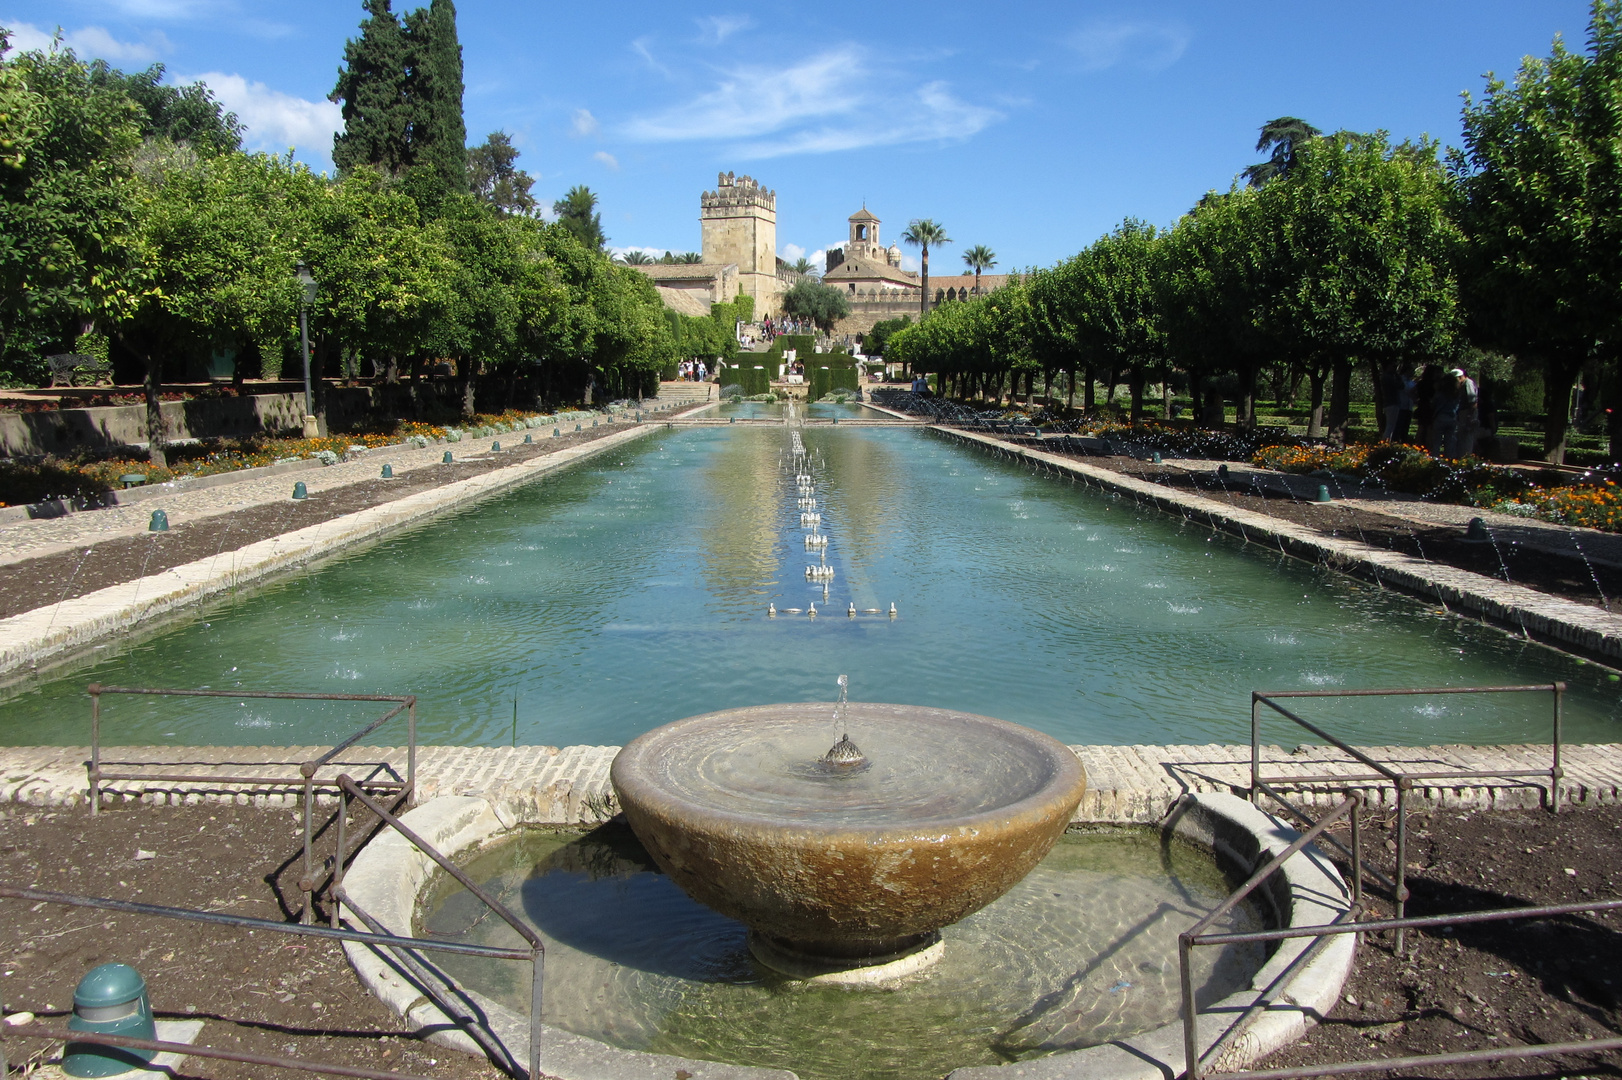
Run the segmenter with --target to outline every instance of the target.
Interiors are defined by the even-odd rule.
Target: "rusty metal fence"
[[[1561,708],[1564,682],[1529,686],[1258,692],[1252,694],[1250,799],[1254,803],[1264,794],[1308,828],[1220,905],[1179,937],[1185,1080],[1292,1080],[1454,1064],[1470,1064],[1622,1050],[1622,1037],[1403,1057],[1380,1058],[1302,1067],[1228,1072],[1207,1071],[1244,1031],[1251,1019],[1272,1003],[1272,993],[1334,935],[1393,932],[1395,953],[1404,952],[1406,930],[1558,916],[1622,909],[1622,899],[1498,909],[1411,918],[1404,913],[1409,894],[1406,884],[1408,798],[1418,780],[1548,778],[1546,808],[1557,813],[1563,772],[1561,764]],[[1552,698],[1551,763],[1548,769],[1411,771],[1377,760],[1281,705],[1274,699],[1550,692]],[[1352,875],[1352,904],[1331,922],[1315,926],[1251,932],[1210,933],[1210,925],[1257,889],[1289,859],[1316,840],[1326,840],[1346,856]],[[1277,943],[1302,938],[1315,940],[1203,1053],[1200,1049],[1199,1022],[1192,979],[1191,951],[1198,946]],[[1373,770],[1370,774],[1262,776],[1260,731],[1263,704]],[[1363,785],[1388,783],[1395,789],[1396,845],[1394,874],[1387,876],[1364,857],[1362,838],[1363,795],[1357,790],[1344,790],[1342,800],[1316,820],[1289,800],[1279,787]],[[1364,920],[1363,883],[1366,874],[1390,890],[1395,918]],[[1348,818],[1350,841],[1344,844],[1327,830]]]
[[[357,695],[238,690],[125,688],[92,683],[86,688],[91,700],[90,760],[87,765],[91,816],[100,814],[104,783],[111,781],[130,781],[259,787],[294,787],[302,790],[303,846],[303,873],[297,884],[305,897],[300,919],[307,924],[313,920],[313,896],[319,885],[313,853],[313,813],[317,789],[337,790],[337,780],[319,778],[318,771],[333,764],[338,756],[404,713],[407,727],[407,771],[403,779],[388,766],[379,764],[365,781],[368,788],[395,793],[397,804],[410,801],[416,789],[416,695]],[[103,695],[290,700],[294,701],[394,703],[394,707],[315,758],[296,763],[297,775],[237,775],[139,771],[109,771],[102,767]],[[165,765],[160,762],[121,763],[116,764]]]
[[[1252,692],[1250,755],[1250,800],[1255,804],[1261,795],[1267,795],[1298,820],[1311,824],[1312,819],[1297,807],[1278,789],[1282,786],[1389,784],[1393,787],[1396,824],[1394,875],[1390,878],[1374,870],[1375,877],[1392,891],[1396,919],[1403,919],[1409,894],[1406,884],[1409,798],[1417,780],[1548,778],[1547,807],[1558,813],[1562,767],[1562,704],[1566,683],[1557,683],[1507,686],[1299,691],[1256,691]],[[1525,694],[1551,694],[1551,762],[1549,768],[1515,770],[1454,768],[1438,771],[1412,771],[1377,760],[1280,704],[1279,700],[1456,695]],[[1263,705],[1374,771],[1367,774],[1290,775],[1262,776],[1260,758]],[[1350,859],[1353,852],[1331,835],[1328,841]],[[1403,950],[1404,928],[1397,928],[1395,950]]]
[[[230,914],[0,885],[0,898],[102,910],[277,933],[361,943],[376,948],[390,948],[402,957],[418,950],[454,953],[498,959],[531,960],[538,974],[541,964],[539,942],[529,949],[512,949],[349,929],[291,923]],[[3,1042],[10,1038],[80,1042],[151,1050],[338,1076],[358,1077],[367,1080],[420,1080],[424,1078],[402,1073],[248,1053],[243,1051],[134,1039],[97,1033],[53,1030],[36,1024],[15,1026],[0,1023],[0,1060],[4,1059]],[[538,1032],[531,1033],[529,1078],[538,1078]],[[497,1056],[496,1061],[516,1073],[510,1061]],[[510,920],[512,914],[497,906],[497,912]],[[427,994],[434,992],[431,981],[422,987]]]

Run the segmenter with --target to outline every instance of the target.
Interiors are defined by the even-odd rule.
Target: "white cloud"
[[[589,110],[583,108],[575,111],[572,116],[571,121],[570,133],[577,137],[591,136],[599,131],[599,122]]]
[[[778,253],[785,261],[793,262],[806,255],[806,250],[802,247],[795,244],[790,243],[782,245]]]
[[[78,30],[64,32],[62,44],[80,57],[102,59],[112,62],[146,64],[158,59],[159,54],[173,50],[173,44],[161,33],[151,33],[145,42],[128,42],[119,40],[103,27],[89,26]],[[47,50],[51,47],[54,34],[28,23],[9,24],[12,49],[19,51]]]
[[[706,44],[719,45],[732,35],[753,26],[755,21],[747,15],[724,15],[722,16],[707,16],[696,19],[701,31],[701,41]]]
[[[1192,34],[1184,24],[1172,22],[1158,23],[1100,20],[1085,24],[1070,37],[1068,44],[1081,58],[1083,71],[1101,71],[1121,64],[1149,71],[1159,71],[1176,62],[1186,50]]]
[[[726,140],[730,154],[747,158],[766,158],[795,153],[827,153],[883,145],[967,139],[1001,117],[1000,112],[957,99],[943,80],[914,85],[914,76],[878,62],[859,46],[845,45],[787,67],[743,65],[722,73],[715,86],[685,103],[632,120],[622,131],[630,138],[650,142]]]
[[[240,75],[212,72],[196,77],[208,86],[227,109],[237,114],[247,131],[245,141],[249,148],[279,153],[293,147],[309,158],[330,159],[333,135],[343,127],[340,105],[326,100],[310,101],[275,90],[260,82],[249,82]],[[180,77],[177,81],[190,83],[191,77]]]
[[[620,167],[618,160],[614,155],[605,151],[598,151],[593,154],[593,159],[597,161],[613,171],[618,171]]]

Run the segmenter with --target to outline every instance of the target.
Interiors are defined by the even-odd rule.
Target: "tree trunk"
[[[1190,371],[1190,393],[1191,397],[1190,414],[1192,420],[1197,424],[1203,424],[1203,406],[1204,402],[1203,385],[1203,377],[1199,371]]]
[[[1241,386],[1236,419],[1239,426],[1246,430],[1253,430],[1257,427],[1256,402],[1258,371],[1256,367],[1250,366],[1241,371]]]
[[[145,361],[145,372],[143,386],[146,410],[146,431],[148,443],[148,455],[150,463],[159,468],[166,468],[164,421],[161,407],[162,359],[156,354],[148,350],[144,355]]]
[[[920,324],[929,311],[929,250],[926,244],[921,249],[921,282],[920,305]]]
[[[1560,358],[1551,358],[1545,367],[1545,409],[1546,415],[1544,445],[1545,459],[1552,464],[1562,464],[1567,447],[1569,424],[1571,390],[1582,365],[1581,358],[1571,361]]]
[[[1344,446],[1349,419],[1350,382],[1352,366],[1349,360],[1338,359],[1332,364],[1329,413],[1327,421],[1329,439],[1337,445]]]
[[[1172,416],[1172,398],[1169,386],[1169,371],[1163,369],[1161,373],[1161,411],[1163,420],[1170,420]]]
[[[1084,395],[1083,404],[1083,411],[1091,415],[1094,411],[1096,404],[1096,393],[1093,368],[1090,364],[1083,367],[1084,374],[1083,391]]]
[[[1067,412],[1074,412],[1074,400],[1076,377],[1076,373],[1073,368],[1068,374],[1067,383],[1067,401],[1066,406]],[[1622,414],[1622,409],[1617,411]]]
[[[1612,358],[1612,377],[1610,383],[1610,391],[1607,404],[1608,420],[1609,450],[1613,463],[1622,461],[1622,351],[1615,351]]]
[[[1109,370],[1109,382],[1107,388],[1105,404],[1112,405],[1119,377],[1119,369],[1112,367]]]
[[[1324,433],[1324,404],[1325,372],[1320,368],[1314,368],[1308,371],[1310,402],[1310,414],[1307,434],[1309,438],[1322,438]]]
[[[458,358],[458,372],[460,379],[461,415],[469,420],[476,415],[476,389],[475,370],[477,365],[472,361],[465,358]]]
[[[1142,422],[1143,406],[1144,377],[1141,367],[1135,365],[1128,369],[1128,379],[1130,398],[1130,420],[1134,425]]]

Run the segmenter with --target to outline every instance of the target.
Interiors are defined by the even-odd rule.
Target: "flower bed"
[[[1260,449],[1251,460],[1254,465],[1291,473],[1309,474],[1324,470],[1373,480],[1393,490],[1418,495],[1429,500],[1475,506],[1518,516],[1610,531],[1622,531],[1622,487],[1610,479],[1580,484],[1537,483],[1516,470],[1488,463],[1472,456],[1458,460],[1434,457],[1418,446],[1398,444],[1361,444],[1339,448],[1328,446],[1270,446]]]

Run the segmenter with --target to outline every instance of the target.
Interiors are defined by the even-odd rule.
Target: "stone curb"
[[[1339,571],[1353,573],[1422,598],[1439,600],[1446,608],[1467,610],[1503,627],[1615,664],[1622,659],[1622,617],[1520,586],[1340,538],[1326,537],[1313,530],[1196,495],[1172,490],[1077,461],[970,432],[934,426],[932,431],[1047,465],[1186,518],[1200,517],[1215,528],[1246,540],[1276,546],[1281,553],[1324,563]]]
[[[543,1024],[541,1065],[545,1075],[563,1080],[665,1080],[685,1074],[693,1080],[796,1080],[788,1071],[721,1064],[620,1049]],[[412,935],[417,897],[435,869],[434,862],[397,832],[388,828],[360,852],[345,875],[345,894],[365,913],[395,934]],[[431,1040],[481,1057],[485,1053],[463,1029],[470,1021],[451,1019],[434,1004],[396,961],[381,950],[351,942],[343,946],[365,987],[415,1031],[430,1031]],[[453,859],[524,820],[522,805],[501,806],[480,797],[450,796],[433,800],[403,815],[402,821],[439,852]],[[527,1018],[470,990],[458,989],[459,1002],[520,1062],[528,1061],[529,1026]],[[361,926],[348,905],[340,911],[351,925]],[[431,954],[418,954],[419,958],[431,963]]]
[[[617,812],[608,773],[618,746],[467,747],[422,745],[418,747],[418,802],[449,795],[488,797],[498,806],[522,806],[522,820],[557,825],[596,824]],[[1089,776],[1088,790],[1072,821],[1080,823],[1158,823],[1185,794],[1240,794],[1248,789],[1249,745],[1141,746],[1071,746]],[[328,747],[137,747],[117,745],[117,714],[103,710],[102,723],[111,745],[103,749],[103,768],[140,772],[140,764],[170,772],[179,760],[190,774],[297,776],[296,763],[321,757]],[[87,794],[85,747],[0,747],[0,804],[46,807],[83,805]],[[1425,810],[1482,811],[1543,808],[1547,780],[1489,775],[1416,781],[1410,806]],[[1551,763],[1548,744],[1489,746],[1361,747],[1368,756],[1408,771],[1433,772],[1453,768],[1483,772],[1544,769]],[[143,802],[151,805],[219,803],[291,808],[299,801],[299,786],[244,788],[224,784],[130,781],[106,783],[103,797],[114,802]],[[1563,747],[1561,806],[1613,806],[1622,801],[1622,744],[1574,744]],[[1269,775],[1354,775],[1367,769],[1329,747],[1261,747],[1262,760]],[[384,764],[403,773],[407,754],[404,747],[362,746],[346,752],[316,775],[325,781],[345,770],[357,775]],[[1316,785],[1293,792],[1296,804],[1308,810],[1332,806],[1344,788],[1361,792],[1371,807],[1391,807],[1394,790],[1366,782]],[[324,805],[334,801],[330,791],[317,796]]]
[[[529,461],[416,494],[136,580],[0,620],[0,676],[13,673],[190,604],[257,581],[279,571],[337,553],[359,543],[509,489],[657,430],[654,424],[645,423]]]
[[[1350,934],[1337,936],[1297,972],[1288,971],[1310,944],[1307,940],[1283,942],[1253,978],[1250,990],[1231,995],[1202,1012],[1201,1046],[1209,1048],[1226,1028],[1211,1019],[1238,1015],[1264,995],[1271,1003],[1212,1067],[1228,1070],[1239,1069],[1299,1037],[1333,1005],[1352,967],[1355,941]],[[1115,1080],[1159,1080],[1182,1071],[1182,1025],[1174,1023],[1136,1037],[1012,1065],[958,1069],[950,1080],[1000,1080],[1004,1078]],[[543,1025],[542,1068],[561,1080],[664,1080],[683,1071],[697,1080],[793,1080],[792,1072],[714,1063],[623,1050]],[[1213,849],[1219,857],[1247,873],[1276,855],[1300,834],[1233,795],[1205,794],[1184,797],[1163,826],[1175,834]],[[394,933],[411,933],[419,894],[433,875],[433,862],[394,830],[387,830],[359,853],[345,877],[345,891],[354,904]],[[401,819],[444,856],[455,861],[520,824],[535,823],[527,814],[536,804],[447,795],[409,812]],[[354,942],[344,946],[364,986],[416,1030],[430,1031],[432,1040],[475,1054],[483,1053],[462,1028],[470,1021],[447,1017],[386,953]],[[1349,907],[1349,891],[1333,866],[1311,846],[1282,866],[1264,893],[1281,925],[1304,926],[1328,923]],[[528,1059],[528,1021],[511,1009],[466,988],[456,988],[460,1002],[519,1062]]]

